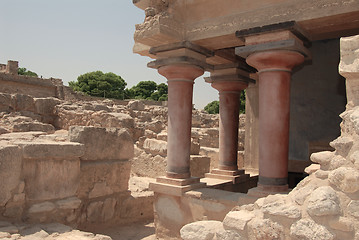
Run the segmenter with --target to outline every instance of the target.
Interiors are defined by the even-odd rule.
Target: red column
[[[254,67],[258,70],[259,78],[259,181],[258,186],[265,190],[277,192],[286,191],[287,187],[288,167],[289,128],[290,96],[290,86],[291,72],[294,66],[301,64],[304,60],[303,55],[294,51],[278,50],[273,51],[259,52],[250,55],[246,60],[248,64]]]
[[[193,86],[194,80],[204,73],[203,69],[192,65],[169,65],[158,68],[158,72],[168,79],[168,128],[167,151],[167,177],[181,179],[185,179],[190,177],[190,156],[191,134],[192,108]]]
[[[238,81],[220,81],[212,83],[212,87],[216,88],[219,92],[220,111],[219,132],[219,158],[218,169],[221,170],[237,171],[238,169],[237,163],[238,153],[238,136],[239,114],[239,105],[240,95],[241,91],[247,87],[247,83],[242,82]]]

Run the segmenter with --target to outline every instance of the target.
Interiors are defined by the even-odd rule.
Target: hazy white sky
[[[39,74],[46,78],[53,77],[63,79],[65,86],[69,81],[76,80],[78,76],[84,73],[99,70],[106,72],[114,72],[122,77],[130,87],[143,80],[152,80],[158,83],[165,82],[165,78],[159,75],[156,70],[147,68],[146,65],[151,59],[132,53],[135,24],[142,23],[144,18],[144,12],[133,5],[131,0],[22,0],[2,0],[0,6],[0,63],[5,63],[9,60],[18,60],[20,67],[24,67]],[[218,93],[200,77],[196,81],[194,91],[194,102],[197,108],[203,108],[207,103],[218,99]]]

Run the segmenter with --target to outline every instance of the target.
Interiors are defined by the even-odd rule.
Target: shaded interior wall
[[[309,147],[312,145],[322,145],[322,143],[328,143],[336,138],[340,135],[340,124],[341,120],[339,116],[345,109],[346,100],[345,93],[345,79],[339,75],[338,68],[340,57],[340,50],[339,39],[334,39],[330,40],[313,42],[311,49],[312,57],[312,64],[303,66],[292,75],[291,90],[290,135],[289,160],[308,160],[309,156]]]

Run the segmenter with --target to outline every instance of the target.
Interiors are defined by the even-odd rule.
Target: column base
[[[245,174],[245,171],[243,170],[236,170],[232,171],[230,170],[212,169],[210,173],[206,173],[205,176],[205,177],[210,178],[214,178],[224,180],[231,180],[233,184],[241,183],[246,181],[249,180],[249,174]]]
[[[249,190],[248,193],[249,196],[258,197],[258,198],[265,197],[269,195],[280,194],[288,194],[290,191],[287,184],[285,185],[262,185],[258,183],[258,186]]]
[[[156,178],[156,182],[150,183],[150,189],[155,192],[170,195],[177,196],[181,196],[186,192],[195,189],[201,188],[205,188],[207,184],[200,182],[200,178],[196,177],[192,177],[185,179],[181,179],[169,178],[165,176],[164,176]]]

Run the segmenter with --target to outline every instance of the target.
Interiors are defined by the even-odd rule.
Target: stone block
[[[25,192],[28,200],[44,200],[61,199],[73,196],[75,196],[79,185],[80,175],[80,159],[68,159],[64,158],[64,159],[25,160],[23,166],[23,171],[26,184],[25,188]],[[40,147],[37,151],[41,151]]]
[[[129,133],[125,129],[109,128],[92,127],[78,126],[71,126],[69,132],[69,137],[71,142],[77,142],[81,143],[85,145],[84,154],[80,159],[87,160],[124,160],[131,159],[134,154],[134,145],[131,137]]]
[[[35,110],[34,99],[30,96],[21,94],[17,94],[14,96],[16,103],[16,108],[15,106],[16,111],[26,111],[35,112]]]
[[[314,222],[313,220],[309,219],[302,219],[294,223],[290,228],[290,233],[291,239],[299,240],[303,240],[322,239],[330,240],[334,239],[334,238],[333,234],[328,231],[325,227]]]
[[[339,199],[334,189],[329,186],[323,186],[314,190],[311,194],[308,200],[307,212],[311,215],[318,216],[327,216],[336,215],[340,214],[341,210]]]
[[[84,148],[83,144],[67,142],[60,142],[47,141],[43,142],[16,142],[22,148],[24,159],[56,159],[60,160],[71,159],[76,159],[84,155]]]
[[[128,105],[127,103],[127,108],[134,110],[143,111],[145,109],[145,105],[142,101],[136,100],[131,100],[133,101],[129,101]]]
[[[87,221],[94,223],[106,222],[107,221],[114,217],[116,202],[117,202],[115,198],[108,198],[107,200],[101,201],[92,202],[88,205],[86,213],[87,217]]]
[[[56,205],[50,202],[44,202],[36,204],[35,204],[30,207],[28,211],[29,214],[32,214],[41,213],[49,212],[53,211],[56,207]]]
[[[35,131],[39,131],[49,133],[54,133],[55,131],[55,129],[53,125],[39,122],[26,122],[24,123],[18,123],[13,125],[13,127],[12,131],[15,132],[24,132]]]
[[[21,174],[22,160],[23,162],[21,149],[17,146],[11,145],[0,145],[0,181],[1,185],[0,190],[0,207],[4,206],[9,201],[12,196],[12,191],[20,185],[21,181]]]
[[[57,207],[60,209],[64,210],[71,209],[75,209],[79,208],[81,204],[81,200],[76,197],[72,197],[64,199],[63,199],[56,202]]]
[[[223,229],[222,222],[218,221],[212,221],[214,220],[210,221],[200,221],[188,224],[181,228],[180,232],[182,240],[207,240],[214,239],[215,236],[217,231],[219,231]]]
[[[79,198],[84,199],[91,197],[96,197],[108,195],[113,193],[126,192],[128,188],[128,182],[130,177],[131,165],[130,161],[105,161],[97,162],[91,161],[81,162],[81,168],[80,185],[78,190],[78,194]]]
[[[232,211],[227,214],[223,221],[223,225],[226,230],[231,230],[244,231],[247,224],[247,223],[255,217],[255,213],[244,210],[240,210],[242,211]]]
[[[35,109],[35,113],[42,115],[54,115],[55,113],[55,106],[61,103],[62,102],[58,99],[54,98],[34,98]]]
[[[4,93],[0,93],[0,112],[2,111],[9,112],[13,111],[15,108],[15,104],[16,104],[13,97],[9,94]]]
[[[250,240],[263,239],[284,239],[284,231],[283,227],[279,224],[268,219],[263,219],[255,218],[248,222],[248,239]]]
[[[153,139],[146,139],[144,142],[143,147],[146,151],[147,152],[151,153],[152,155],[156,155],[167,156],[167,142],[159,140]]]
[[[344,192],[349,193],[353,193],[358,191],[359,189],[359,183],[358,185],[359,179],[359,171],[353,168],[345,167],[340,167],[334,170],[335,171],[330,172],[328,178],[330,183],[337,187]]]
[[[205,173],[208,173],[210,169],[210,158],[205,156],[195,155],[191,155],[190,158],[190,166],[191,176],[196,177],[204,177]]]
[[[199,155],[200,149],[200,145],[196,140],[195,142],[193,138],[191,141],[190,154],[193,155]]]

